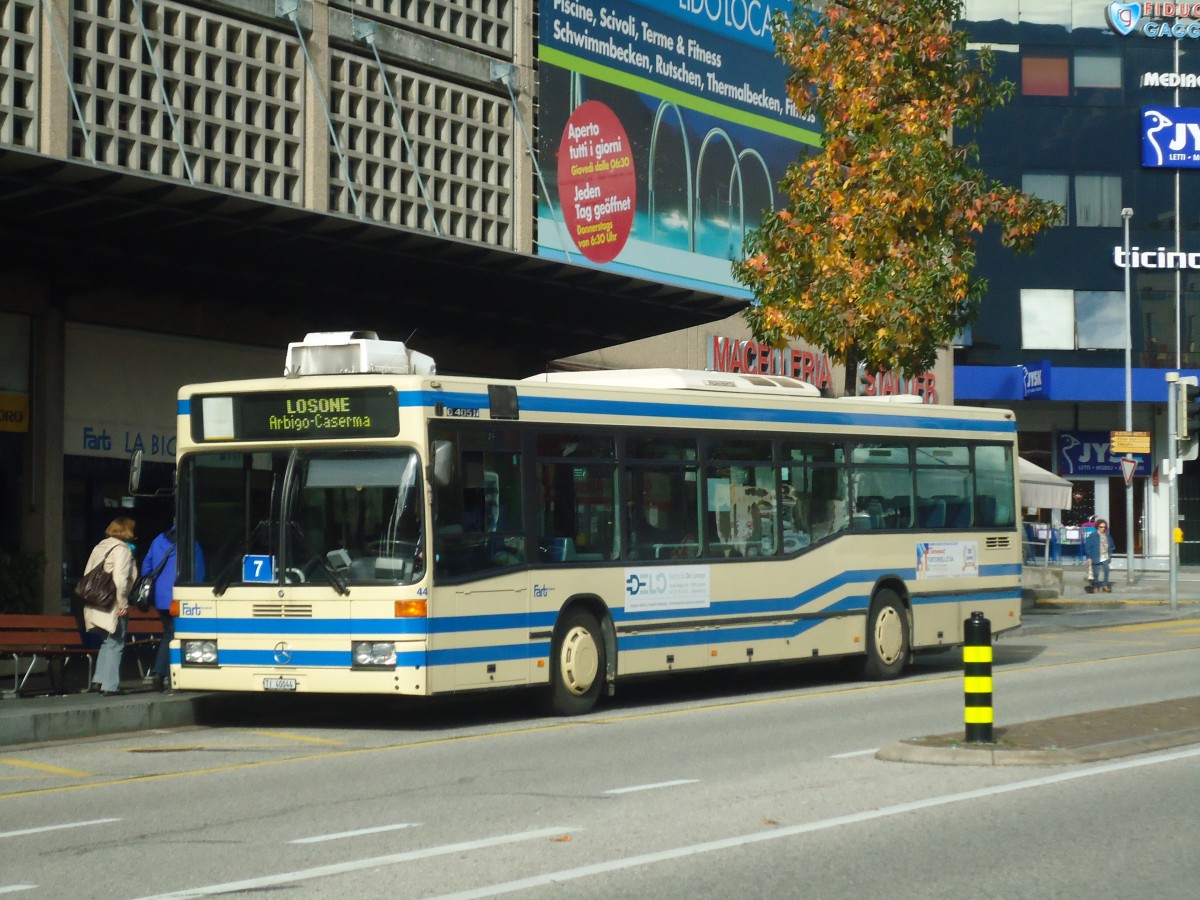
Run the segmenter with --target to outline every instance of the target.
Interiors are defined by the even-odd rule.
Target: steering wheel
[[[366,543],[365,550],[367,556],[382,557],[413,557],[416,552],[416,543],[408,541],[386,540],[379,540]]]

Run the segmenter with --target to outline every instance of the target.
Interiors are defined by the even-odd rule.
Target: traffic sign
[[[1110,436],[1110,452],[1114,454],[1121,453],[1150,453],[1150,431],[1111,431]]]
[[[1138,464],[1138,460],[1130,456],[1125,456],[1120,460],[1123,477],[1126,485],[1130,485]]]

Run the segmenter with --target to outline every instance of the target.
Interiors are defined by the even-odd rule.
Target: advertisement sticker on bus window
[[[705,566],[635,568],[625,569],[625,611],[636,612],[687,609],[707,609],[711,602],[710,579],[710,568]]]
[[[274,557],[267,555],[245,555],[243,559],[242,582],[274,583],[275,579],[274,566]]]
[[[973,541],[955,541],[951,542],[922,542],[917,544],[916,551],[917,560],[916,575],[917,579],[928,579],[979,576],[978,557],[978,543]]]

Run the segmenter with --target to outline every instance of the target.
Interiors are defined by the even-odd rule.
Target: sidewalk
[[[996,746],[965,745],[961,733],[900,741],[879,750],[878,759],[943,764],[995,765],[1004,764],[1035,765],[1080,763],[1200,742],[1200,697],[1160,704],[1149,704],[995,728]],[[65,672],[65,684],[73,693],[57,696],[38,695],[0,699],[0,747],[157,729],[221,723],[236,713],[243,720],[262,699],[258,694],[156,693],[140,679],[134,662],[123,670],[123,696],[111,697],[85,693],[86,670],[81,667]],[[1038,602],[1024,611],[1021,629],[997,637],[1000,642],[1034,634],[1184,619],[1200,619],[1200,569],[1179,580],[1179,606],[1174,612],[1168,608],[1166,573],[1144,575],[1131,587],[1116,579],[1112,594],[1090,595],[1083,593],[1082,571],[1067,576],[1064,597]],[[45,689],[48,680],[44,674],[31,679],[30,690]]]
[[[950,765],[1061,765],[1093,762],[1200,742],[1200,697],[1138,705],[993,728],[995,744],[968,744],[964,732],[903,740],[882,747],[875,757],[887,761]],[[1112,593],[1090,594],[1085,591],[1084,566],[1063,566],[1062,590],[1043,597],[1027,595],[1020,629],[996,638],[1002,641],[1037,634],[1189,619],[1200,621],[1200,568],[1190,567],[1177,573],[1175,610],[1169,604],[1170,585],[1168,572],[1135,572],[1133,584],[1127,583],[1125,571],[1111,573]]]

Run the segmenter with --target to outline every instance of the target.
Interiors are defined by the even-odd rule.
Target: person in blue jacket
[[[1095,531],[1090,531],[1084,541],[1084,552],[1091,565],[1093,591],[1112,592],[1109,575],[1111,559],[1115,549],[1115,544],[1109,532],[1108,523],[1103,519],[1096,519]]]
[[[162,624],[163,633],[151,671],[154,689],[160,692],[170,689],[170,644],[175,632],[174,619],[170,612],[176,571],[176,528],[174,523],[168,530],[158,535],[152,543],[142,563],[141,574],[150,575],[162,564],[154,583],[153,600]],[[204,559],[197,543],[194,552],[195,579],[200,582],[205,576]]]

